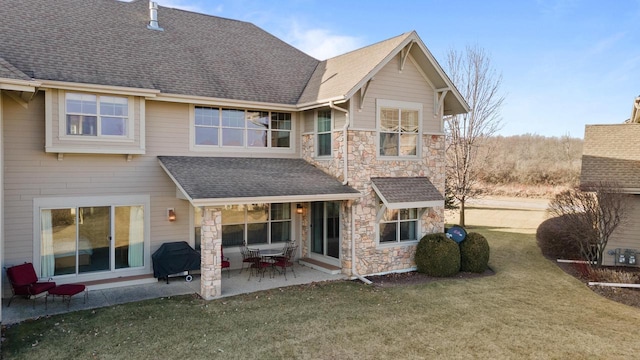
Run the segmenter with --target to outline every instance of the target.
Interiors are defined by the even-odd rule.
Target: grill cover
[[[173,274],[191,270],[200,270],[201,258],[200,253],[195,250],[185,241],[181,241],[177,242],[164,243],[152,256],[154,275],[157,278],[165,278]]]

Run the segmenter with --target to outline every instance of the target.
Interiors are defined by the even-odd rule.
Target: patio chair
[[[246,265],[244,264],[247,264],[247,268],[250,268],[253,263],[260,260],[260,256],[254,257],[250,254],[250,249],[246,246],[242,246],[240,250],[243,259],[242,262],[242,266],[240,272],[241,274]]]
[[[276,256],[272,258],[276,261],[284,260],[285,259],[285,255],[290,247],[292,247],[296,246],[295,240],[288,240],[290,241],[286,241],[282,251],[283,256]]]
[[[228,277],[229,279],[230,277],[230,263],[229,258],[224,256],[223,252],[223,248],[221,246],[221,266],[222,270],[227,269]]]
[[[294,264],[292,260],[295,255],[297,249],[297,245],[292,245],[294,246],[289,246],[286,250],[282,259],[278,260],[273,264],[274,268],[281,268],[287,281],[286,268],[290,268],[294,275],[294,278],[297,277],[293,268]]]
[[[32,263],[25,263],[23,264],[14,266],[6,269],[7,276],[11,285],[12,295],[8,302],[7,307],[9,307],[12,301],[15,296],[23,296],[26,298],[33,298],[33,306],[35,309],[35,300],[37,295],[42,294],[56,287],[56,282],[38,282],[38,278],[35,271]],[[47,305],[47,296],[45,296],[45,309]]]
[[[248,280],[250,280],[253,273],[257,278],[260,274],[260,280],[264,277],[264,273],[268,268],[272,268],[273,262],[267,257],[262,257],[258,249],[249,249],[250,257],[256,259],[250,266],[250,272]]]

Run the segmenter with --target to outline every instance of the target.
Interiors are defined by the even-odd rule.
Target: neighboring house
[[[156,10],[145,0],[129,2],[72,0],[42,1],[4,0],[0,9],[0,118],[3,156],[2,266],[32,262],[40,276],[60,283],[117,280],[152,274],[151,254],[164,242],[185,240],[202,252],[202,295],[206,300],[221,295],[219,254],[221,245],[234,267],[240,268],[239,246],[245,244],[261,248],[281,248],[285,240],[296,240],[301,260],[353,276],[413,270],[416,243],[424,234],[444,231],[443,200],[445,177],[443,116],[467,112],[469,107],[414,31],[320,62],[249,23],[163,7]],[[3,273],[3,297],[9,294]]]
[[[640,222],[634,220],[640,218],[640,145],[637,140],[640,136],[640,114],[638,110],[640,98],[635,99],[631,118],[626,123],[606,125],[587,125],[585,129],[584,147],[582,159],[581,184],[604,182],[613,182],[619,184],[623,191],[632,195],[632,205],[630,209],[629,221],[615,231],[610,238],[604,253],[603,265],[638,265],[638,261],[633,264],[629,264],[629,255],[635,255],[636,259],[640,256]]]

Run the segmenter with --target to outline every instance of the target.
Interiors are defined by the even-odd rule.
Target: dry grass
[[[590,270],[589,278],[593,281],[610,283],[631,284],[638,283],[639,281],[638,274],[630,272],[618,271],[612,269],[604,268],[595,268]]]
[[[206,302],[190,296],[155,300],[63,315],[20,324],[7,329],[7,341],[2,345],[6,359],[70,359],[81,358],[110,359],[176,359],[180,358],[235,359],[261,358],[266,359],[363,359],[482,358],[503,359],[526,358],[625,358],[640,351],[636,333],[640,315],[638,309],[612,302],[596,294],[541,255],[529,228],[509,230],[495,219],[490,228],[474,226],[472,230],[486,235],[491,247],[490,265],[497,275],[477,279],[447,280],[421,285],[379,288],[348,281],[297,286]],[[473,209],[468,220],[477,219],[495,210]]]

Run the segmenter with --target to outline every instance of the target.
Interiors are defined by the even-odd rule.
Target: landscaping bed
[[[369,276],[366,278],[373,282],[373,285],[381,287],[392,287],[402,285],[412,285],[421,284],[450,279],[464,279],[484,277],[494,275],[494,273],[490,268],[483,273],[460,272],[453,276],[449,277],[435,277],[414,271],[398,273],[392,273],[384,275]]]
[[[589,286],[588,283],[595,280],[587,275],[588,271],[585,270],[585,266],[581,264],[569,263],[556,263],[562,270],[580,280],[592,290],[596,293],[611,300],[627,305],[640,308],[640,289],[615,287],[595,286]],[[636,267],[602,267],[605,269],[621,272],[625,272],[631,275],[640,275],[640,268]]]

